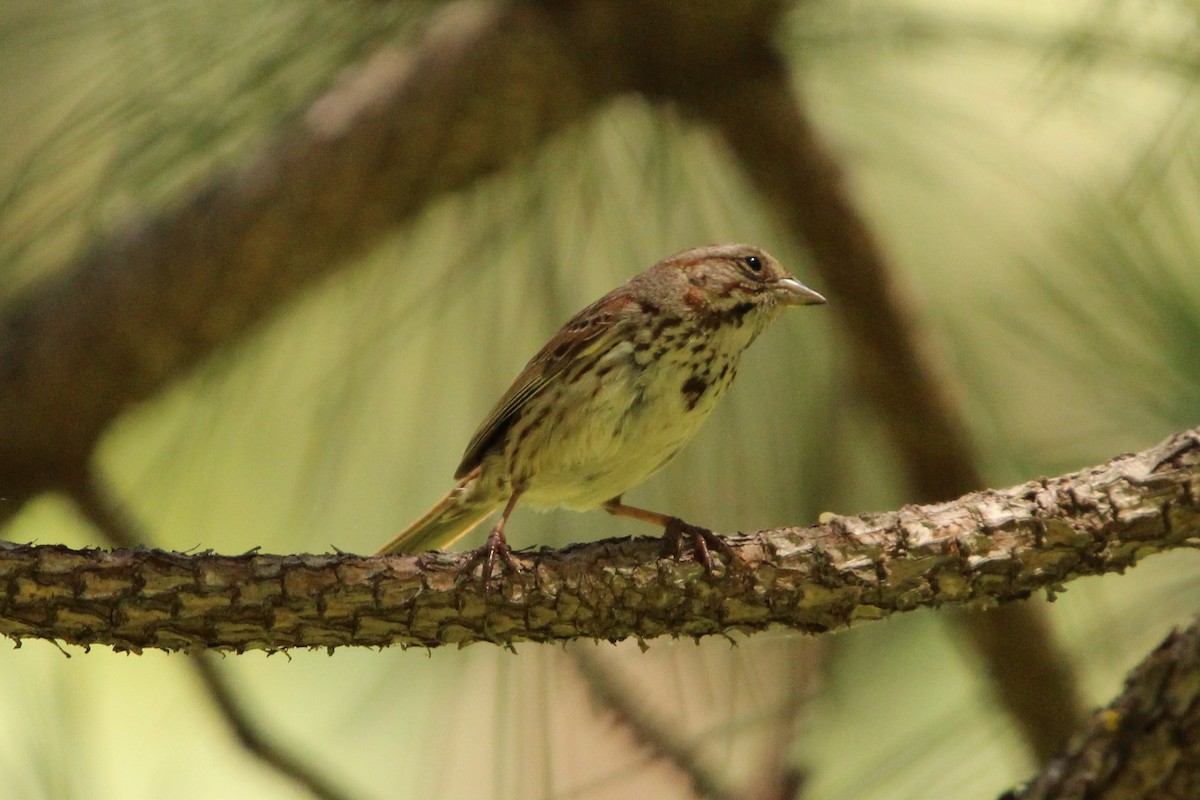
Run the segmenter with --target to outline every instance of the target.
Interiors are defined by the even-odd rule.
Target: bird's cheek
[[[704,307],[707,303],[706,293],[699,287],[695,285],[689,285],[686,290],[683,297],[684,303],[692,308],[699,309]]]

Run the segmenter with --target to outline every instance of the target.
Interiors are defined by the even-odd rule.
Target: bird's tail
[[[494,492],[479,491],[478,478],[480,469],[476,468],[440,501],[380,550],[378,554],[393,553],[413,554],[435,549],[443,549],[465,535],[501,505],[504,497],[496,497]]]

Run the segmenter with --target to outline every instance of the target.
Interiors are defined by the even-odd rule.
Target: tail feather
[[[447,547],[469,532],[500,506],[504,498],[480,497],[477,489],[478,468],[469,474],[440,501],[380,550],[378,554],[395,553],[413,554]]]

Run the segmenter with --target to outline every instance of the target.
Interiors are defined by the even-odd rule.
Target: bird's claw
[[[514,556],[503,535],[499,531],[494,529],[482,546],[473,551],[463,566],[460,575],[464,577],[471,575],[476,565],[481,563],[481,582],[485,592],[489,589],[497,555],[502,560],[511,574],[515,575],[519,573],[521,568],[519,563]]]
[[[704,568],[707,575],[711,577],[715,575],[715,562],[712,551],[716,550],[724,556],[728,564],[733,564],[736,559],[736,554],[734,550],[723,537],[711,530],[688,523],[677,517],[670,517],[664,529],[664,548],[665,554],[677,560],[681,559],[683,539],[685,535],[689,538],[693,547],[693,556]]]

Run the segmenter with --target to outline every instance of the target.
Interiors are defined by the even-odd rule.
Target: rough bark
[[[811,528],[788,528],[729,538],[738,563],[710,578],[697,563],[661,557],[657,539],[612,540],[518,555],[524,569],[485,591],[476,578],[463,576],[469,555],[433,553],[420,556],[364,557],[348,555],[188,555],[151,550],[75,551],[60,546],[0,545],[0,632],[13,638],[50,638],[81,645],[106,644],[122,650],[273,649],[308,647],[465,644],[475,642],[559,641],[582,637],[608,640],[753,632],[780,625],[807,632],[822,632],[916,608],[948,605],[986,608],[1043,590],[1053,594],[1075,577],[1122,571],[1153,552],[1200,545],[1200,430],[1189,430],[1149,450],[1083,472],[967,495],[954,502],[855,517],[835,517]]]
[[[1124,690],[1111,704],[1095,713],[1083,731],[1073,738],[1067,749],[1022,790],[1006,794],[1003,800],[1192,800],[1200,796],[1200,617],[1185,629],[1172,632],[1126,679]]]

